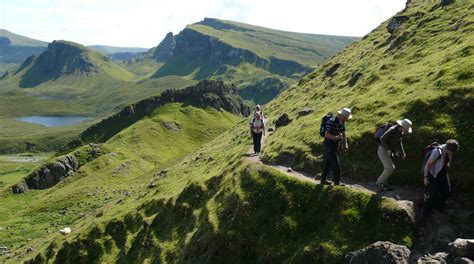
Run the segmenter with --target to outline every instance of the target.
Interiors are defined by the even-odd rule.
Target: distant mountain
[[[4,29],[0,29],[0,74],[3,74],[6,70],[14,67],[23,62],[27,58],[32,55],[38,55],[46,49],[48,43],[19,35],[15,34]]]
[[[114,64],[106,57],[84,46],[72,42],[62,41],[53,41],[44,52],[37,57],[33,56],[27,59],[14,74],[20,76],[19,86],[23,88],[31,88],[48,81],[54,81],[66,76],[86,76],[101,75],[108,78],[118,80],[129,80],[134,76],[118,66]]]
[[[97,51],[107,56],[113,60],[116,61],[125,61],[137,58],[144,55],[149,49],[145,48],[129,47],[119,47],[100,45],[90,45],[88,47]]]
[[[259,103],[267,102],[307,73],[313,70],[321,62],[335,54],[357,38],[349,37],[295,33],[276,30],[230,21],[206,18],[202,21],[188,26],[175,37],[171,32],[167,34],[163,41],[156,47],[147,52],[146,56],[164,64],[151,76],[156,78],[171,75],[187,76],[196,80],[207,79],[216,79],[230,81],[236,84],[244,98]]]

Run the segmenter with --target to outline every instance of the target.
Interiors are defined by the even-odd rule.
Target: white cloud
[[[201,20],[205,17],[214,17],[278,29],[299,32],[340,35],[361,36],[369,32],[380,23],[403,8],[406,0],[334,0],[330,1],[314,0],[203,0],[177,0],[171,1],[157,0],[0,0],[0,28],[5,28],[16,33],[48,41],[56,39],[66,39],[87,45],[96,44],[148,47],[156,46],[169,30],[176,34],[187,25]]]

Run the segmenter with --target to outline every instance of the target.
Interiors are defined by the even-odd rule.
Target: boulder
[[[274,122],[275,124],[275,129],[277,129],[279,127],[285,126],[289,124],[292,121],[286,113],[284,113]]]
[[[328,77],[333,77],[336,73],[336,72],[339,68],[342,65],[338,63],[333,65],[327,70],[326,69],[325,76]]]
[[[474,264],[474,261],[468,258],[464,257],[458,257],[454,259],[453,264]]]
[[[353,86],[357,83],[358,79],[362,76],[362,73],[358,71],[354,71],[356,72],[353,72],[349,81],[348,82],[349,86]]]
[[[395,31],[397,29],[405,22],[410,18],[407,16],[394,16],[389,22],[387,26],[387,31],[388,29],[389,33],[393,34]]]
[[[314,112],[314,109],[309,107],[305,107],[301,109],[297,114],[297,116],[298,118],[303,116],[308,115]]]
[[[396,264],[409,263],[409,258],[411,253],[409,249],[405,246],[401,245],[397,245],[387,241],[379,241],[375,243],[370,245],[363,249],[356,251],[348,253],[345,258],[345,263],[355,264],[360,263]]]
[[[68,227],[65,228],[58,231],[60,232],[60,233],[64,235],[67,235],[71,233],[71,229]]]
[[[446,6],[451,4],[454,3],[454,0],[441,0],[441,6]]]
[[[474,239],[464,239],[458,238],[453,242],[449,244],[449,249],[451,254],[457,257],[465,257],[473,259],[474,257]]]
[[[446,259],[448,255],[448,254],[444,252],[440,252],[433,255],[430,254],[423,256],[417,260],[417,264],[424,264],[428,263],[433,264],[445,264],[447,263]]]

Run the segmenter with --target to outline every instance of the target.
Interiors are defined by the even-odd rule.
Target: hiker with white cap
[[[324,154],[323,171],[321,177],[321,184],[325,184],[329,185],[331,184],[327,179],[327,174],[332,170],[333,177],[333,181],[335,185],[345,185],[341,183],[340,167],[340,163],[339,159],[338,154],[339,145],[342,144],[343,150],[348,151],[348,145],[346,136],[345,131],[346,131],[345,124],[347,120],[352,118],[351,110],[348,108],[344,108],[339,111],[337,115],[330,117],[323,126],[324,132]]]
[[[394,189],[387,185],[389,177],[394,173],[395,167],[393,159],[405,159],[406,157],[402,141],[402,136],[407,133],[412,133],[412,122],[408,119],[401,120],[397,120],[396,124],[389,126],[385,132],[378,138],[379,147],[378,148],[378,156],[384,168],[383,172],[381,174],[378,178],[376,182],[377,185],[380,189],[380,191],[391,191]],[[377,137],[377,132],[376,133],[376,139]]]
[[[265,125],[264,121],[260,112],[257,112],[250,122],[250,133],[253,140],[254,150],[254,154],[257,155],[260,153],[261,149],[261,143],[262,135],[265,136]]]

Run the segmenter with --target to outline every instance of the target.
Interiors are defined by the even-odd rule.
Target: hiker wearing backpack
[[[444,144],[433,143],[423,149],[425,153],[423,171],[424,183],[426,187],[422,215],[422,219],[425,220],[430,215],[433,208],[435,208],[441,211],[443,210],[444,203],[451,191],[451,187],[448,172],[454,154],[458,151],[460,146],[457,140],[451,139]]]
[[[254,152],[257,156],[260,153],[261,149],[261,143],[262,135],[265,136],[265,130],[264,121],[260,112],[256,112],[250,123],[250,133],[253,139],[254,151]]]
[[[254,109],[253,116],[255,119],[255,115],[258,113],[260,113],[262,121],[263,120],[265,120],[261,106],[257,104]]]
[[[351,110],[348,108],[344,108],[339,111],[337,115],[328,115],[323,117],[320,131],[320,135],[324,136],[324,154],[323,171],[321,177],[321,184],[329,185],[331,184],[327,179],[327,174],[332,170],[334,184],[344,186],[341,182],[340,165],[338,154],[339,145],[342,144],[342,148],[347,152],[348,146],[345,131],[346,131],[345,124],[347,120],[352,118]]]
[[[387,124],[379,127],[375,134],[375,140],[379,143],[378,150],[378,156],[384,168],[383,171],[376,181],[376,185],[379,187],[380,191],[391,191],[394,189],[387,185],[388,179],[393,173],[395,169],[394,159],[405,159],[406,157],[402,141],[402,136],[406,133],[412,133],[412,122],[408,119],[402,119],[404,120],[399,120],[394,124]]]

